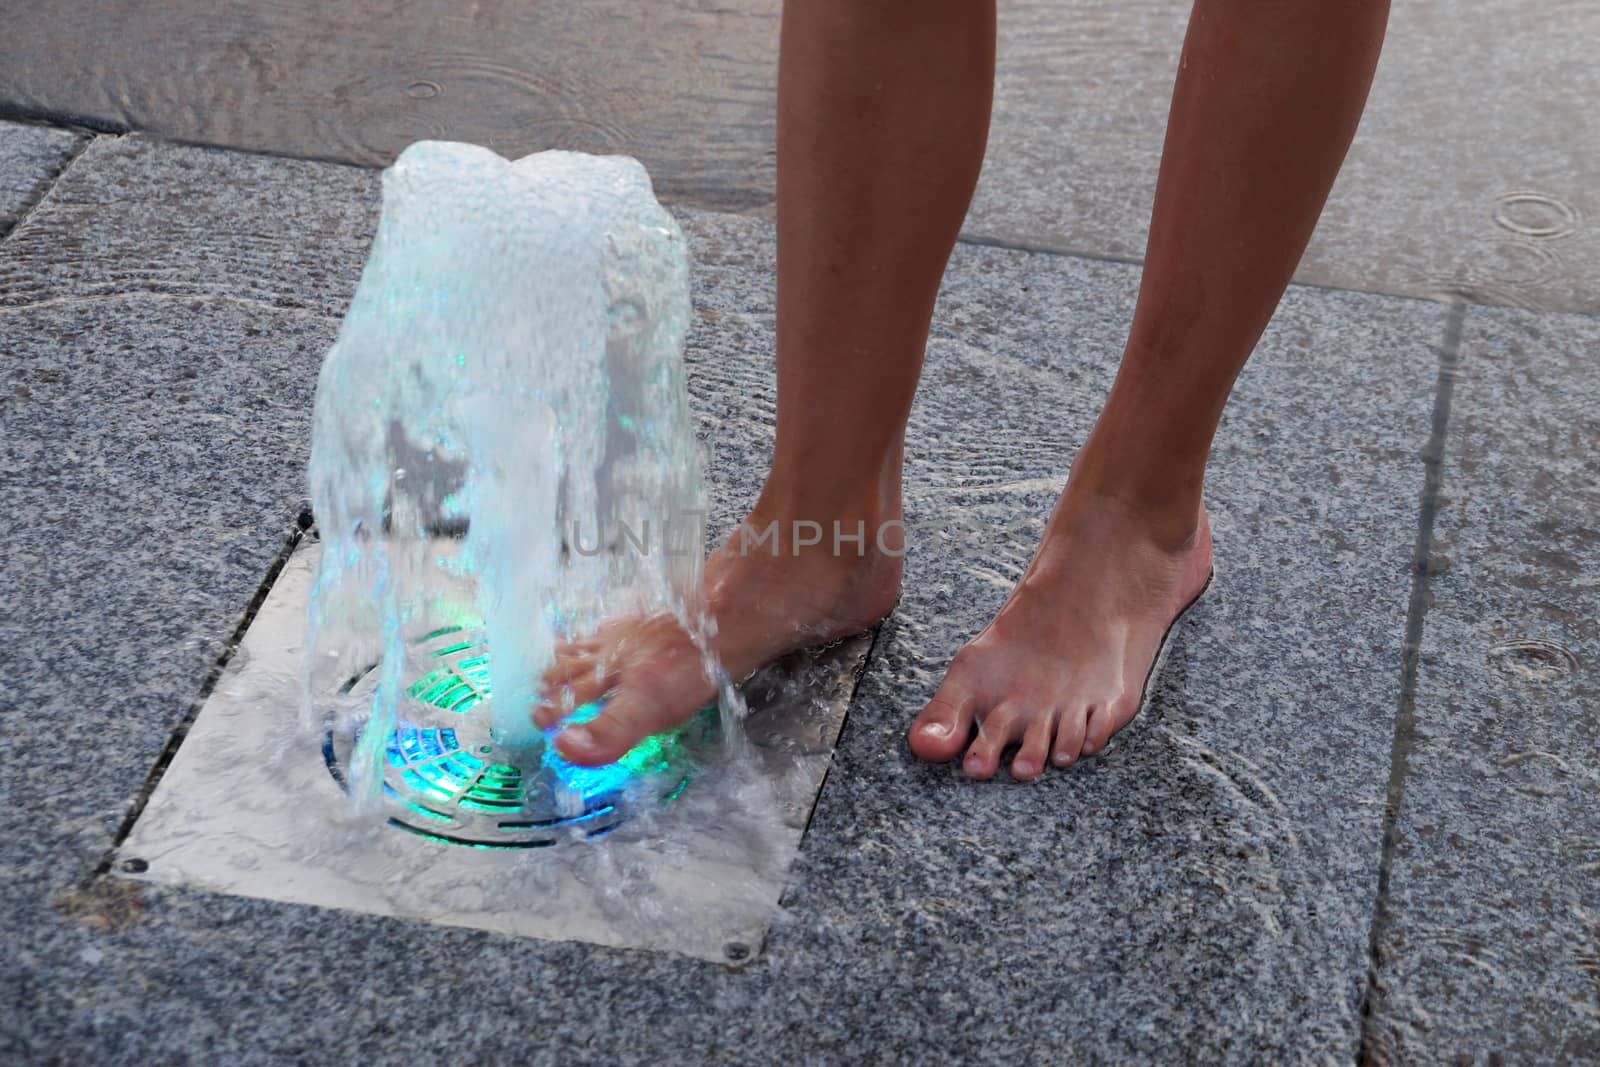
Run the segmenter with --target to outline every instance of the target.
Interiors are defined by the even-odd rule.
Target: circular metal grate
[[[675,731],[647,738],[612,765],[585,768],[565,761],[549,743],[516,750],[499,745],[488,735],[486,709],[475,715],[467,714],[492,698],[488,650],[478,630],[454,625],[428,634],[415,645],[423,673],[404,690],[395,723],[384,747],[384,793],[391,806],[390,825],[439,841],[485,848],[537,848],[598,837],[616,828],[640,803],[666,804],[684,790],[716,731],[716,708],[710,705]],[[330,729],[324,738],[324,759],[336,782],[348,789],[348,769],[360,727],[345,731]],[[375,664],[340,688],[342,697],[370,698],[377,686]],[[600,702],[577,708],[568,721],[583,722],[600,713]]]

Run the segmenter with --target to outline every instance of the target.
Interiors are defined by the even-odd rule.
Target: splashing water
[[[570,822],[603,831],[618,788],[651,781],[659,794],[682,789],[685,735],[648,739],[611,768],[576,768],[560,759],[530,719],[557,638],[619,613],[671,611],[706,650],[709,625],[699,597],[703,534],[700,466],[687,403],[681,350],[690,320],[686,244],[677,223],[655,200],[646,170],[633,158],[549,150],[511,163],[481,146],[420,141],[383,174],[383,216],[359,288],[318,379],[310,476],[314,510],[323,546],[313,594],[302,700],[307,725],[350,740],[347,785],[359,804],[383,808],[403,804],[422,816],[455,825],[475,811],[514,827]],[[558,815],[542,823],[514,817],[540,806]],[[580,721],[598,709],[571,709]]]

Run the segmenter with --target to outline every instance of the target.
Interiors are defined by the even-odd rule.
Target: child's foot
[[[1012,777],[1025,780],[1039,776],[1049,759],[1061,767],[1104,748],[1109,738],[1137,713],[1145,679],[1168,625],[1204,589],[1211,567],[1211,534],[1203,506],[1191,520],[1160,524],[1120,502],[1074,489],[1070,479],[1030,566],[992,622],[956,655],[938,692],[910,727],[910,747],[922,760],[951,761],[965,748],[963,770],[976,779],[993,777],[1006,747],[1020,745],[1010,769]]]
[[[879,552],[873,543],[875,523],[865,521],[866,537],[862,548],[846,539],[838,552],[830,537],[795,550],[791,522],[777,523],[777,540],[758,543],[738,531],[706,561],[704,575],[707,606],[717,628],[712,645],[725,672],[736,681],[789,652],[860,632],[885,617],[900,588],[901,559]],[[555,724],[567,710],[610,694],[601,713],[590,722],[566,727],[556,735],[556,749],[566,758],[583,766],[614,762],[644,738],[686,721],[717,694],[715,682],[708,676],[701,651],[671,615],[611,619],[590,636],[560,643],[545,679],[545,701],[533,714],[542,729]],[[742,529],[763,533],[773,519],[753,513]],[[846,534],[856,528],[853,520],[840,523]]]

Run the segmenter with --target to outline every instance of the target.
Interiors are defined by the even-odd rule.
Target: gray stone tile
[[[49,186],[88,135],[69,130],[0,120],[0,237],[9,232],[22,215],[44,195]]]
[[[1592,312],[1600,309],[1600,147],[1589,102],[1600,87],[1600,9],[1573,2],[1535,10],[1521,0],[1424,1],[1393,6],[1388,36],[1366,115],[1297,277],[1300,281],[1362,290],[1435,296],[1460,293],[1470,300]],[[1145,0],[1132,4],[1017,2],[1001,4],[996,106],[985,167],[965,233],[1065,251],[1142,259],[1176,61],[1190,4],[1185,0]]]
[[[7,378],[0,418],[6,443],[0,481],[6,488],[3,612],[10,712],[2,726],[14,765],[0,788],[9,806],[36,821],[35,832],[10,838],[4,848],[19,885],[57,887],[93,866],[281,546],[301,502],[308,408],[318,359],[332,332],[321,321],[199,297],[181,304],[136,296],[85,307],[72,302],[1,312]]]
[[[1213,489],[1221,584],[1184,625],[1154,705],[1103,757],[1032,786],[978,785],[909,757],[901,733],[953,650],[988,617],[1027,556],[1029,530],[962,553],[935,543],[913,553],[906,599],[874,652],[765,956],[738,973],[658,956],[538,942],[188,891],[73,889],[99,857],[299,510],[312,377],[356,276],[372,221],[371,177],[339,168],[148,144],[135,139],[94,149],[0,252],[10,394],[2,405],[8,498],[3,582],[9,713],[0,719],[12,765],[0,794],[29,828],[0,844],[0,914],[10,953],[0,1059],[260,1062],[468,1054],[488,1062],[904,1059],[937,1051],[973,1062],[1073,1053],[1079,1058],[1343,1059],[1355,1049],[1418,490],[1443,310],[1432,304],[1296,288],[1245,375],[1218,442]],[[911,517],[925,524],[961,514],[1040,521],[1115,367],[1137,279],[1133,267],[963,246],[945,286],[910,445]],[[725,524],[758,486],[770,446],[772,231],[758,220],[683,213],[696,263],[690,380]],[[188,173],[177,193],[150,180]]]
[[[13,714],[0,727],[19,763],[0,788],[15,810],[28,812],[36,832],[9,839],[4,853],[17,878],[4,892],[25,894],[35,907],[94,867],[304,507],[310,404],[320,357],[335,335],[340,296],[316,291],[288,249],[312,264],[345,255],[341,274],[359,269],[360,255],[338,226],[366,224],[361,207],[370,174],[356,168],[289,162],[278,164],[277,202],[256,183],[271,161],[256,157],[101,136],[6,242],[0,255],[0,326],[7,378],[0,404],[5,446],[0,482],[6,489],[3,613]],[[290,206],[296,184],[315,189],[314,175],[343,177],[342,195],[298,211]]]
[[[643,6],[624,0],[524,4],[493,0],[466,8],[452,0],[423,0],[400,9],[374,1],[334,7],[306,0],[240,9],[219,9],[203,4],[136,5],[122,0],[68,0],[7,11],[0,51],[0,108],[19,114],[76,117],[119,130],[143,130],[176,139],[382,167],[411,142],[427,139],[473,140],[513,157],[546,148],[635,155],[646,163],[658,189],[677,201],[734,210],[771,199],[779,0],[668,0]]]
[[[143,296],[161,300],[222,296],[235,303],[309,313],[336,325],[354,290],[376,224],[380,174],[369,169],[172,145],[139,136],[97,138],[30,221],[7,239],[11,255],[0,266],[0,307],[23,307],[47,301],[95,301]]]
[[[1600,676],[1600,391],[1593,364],[1600,347],[1600,319],[1473,309],[1466,317],[1450,413],[1409,755],[1392,867],[1375,1051],[1397,1062],[1450,1062],[1499,1055],[1507,1062],[1588,1062],[1600,1057]]]
[[[0,105],[21,113],[75,116],[177,138],[378,166],[413,140],[441,137],[485,143],[510,156],[548,147],[634,154],[646,164],[664,196],[677,203],[739,212],[771,202],[774,184],[778,0],[675,0],[638,9],[625,1],[538,4],[482,3],[465,12],[445,0],[408,5],[403,17],[374,4],[282,3],[229,16],[192,3],[137,7],[110,18],[102,0],[73,0],[10,11],[0,47]],[[1524,0],[1422,0],[1394,6],[1388,42],[1364,124],[1298,277],[1305,282],[1379,292],[1464,295],[1471,300],[1572,310],[1600,311],[1600,154],[1590,103],[1598,91],[1600,11],[1576,0],[1533,8]],[[1097,256],[1142,258],[1159,151],[1189,0],[1105,4],[1086,0],[1001,0],[996,110],[985,165],[967,235]]]
[[[837,945],[904,960],[923,985],[919,998],[952,1013],[957,1054],[993,1050],[995,1016],[1045,1050],[1060,1045],[1091,1061],[1229,1060],[1339,1060],[1355,1052],[1406,592],[1432,363],[1428,345],[1443,316],[1429,305],[1294,290],[1239,387],[1218,441],[1210,493],[1218,540],[1218,587],[1186,622],[1153,706],[1104,755],[1078,770],[1024,786],[971,787],[954,767],[921,767],[904,754],[904,725],[933,690],[949,655],[988,620],[1029,558],[1031,537],[993,539],[964,551],[912,551],[904,601],[873,651],[807,851],[812,867],[802,892],[853,901],[888,893],[885,904],[847,909],[824,928]],[[1137,278],[1133,268],[961,249],[943,297],[941,322],[911,431],[908,522],[931,524],[965,513],[1000,528],[1023,516],[1038,525],[1111,377]],[[835,849],[849,848],[850,862],[829,862]],[[875,982],[870,970],[844,981]]]

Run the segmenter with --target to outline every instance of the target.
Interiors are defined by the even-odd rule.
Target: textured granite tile
[[[6,514],[0,521],[0,613],[6,692],[0,703],[0,736],[8,766],[0,781],[0,802],[16,821],[0,847],[0,900],[9,966],[0,983],[0,1061],[81,1062],[85,1052],[49,1029],[71,1015],[106,1043],[93,1056],[106,1062],[176,1061],[188,1038],[175,1035],[163,1053],[142,1055],[106,1026],[104,1006],[76,980],[82,974],[104,975],[162,1026],[139,969],[123,970],[121,956],[96,925],[139,906],[127,893],[112,910],[57,911],[57,901],[94,868],[284,540],[301,494],[303,437],[318,351],[332,333],[320,320],[208,298],[177,301],[138,297],[0,311],[6,378],[0,412]]]
[[[1390,881],[1391,917],[1383,943],[1376,1058],[1404,1062],[1592,1062],[1600,1057],[1600,672],[1600,379],[1600,319],[1473,309],[1466,316],[1450,412],[1409,757]]]
[[[336,323],[354,290],[377,221],[379,173],[361,168],[171,145],[138,136],[98,138],[57,185],[31,221],[8,237],[10,256],[0,264],[0,308],[24,306],[44,301],[121,299],[140,294],[162,299],[225,295],[231,301],[311,313]]]
[[[0,236],[7,234],[27,210],[39,201],[75,151],[88,139],[88,135],[69,130],[4,121],[0,121]]]
[[[1460,293],[1472,300],[1584,311],[1600,311],[1600,147],[1590,102],[1600,87],[1600,9],[1574,0],[1535,8],[1523,0],[1427,0],[1393,6],[1386,44],[1365,117],[1297,277],[1308,282],[1362,290],[1429,295]],[[1187,0],[1144,0],[1133,4],[1029,3],[1001,4],[996,104],[985,167],[965,232],[1036,247],[1142,259],[1176,62],[1190,5]]]
[[[905,1059],[930,1053],[987,1062],[1074,1052],[1081,1058],[1342,1059],[1354,1051],[1416,497],[1442,309],[1406,301],[1295,289],[1244,379],[1219,441],[1213,494],[1222,584],[1183,629],[1154,707],[1103,758],[1030,787],[973,784],[908,757],[900,733],[951,651],[988,616],[1026,556],[1028,530],[979,552],[914,551],[907,599],[869,668],[766,955],[739,973],[663,957],[539,942],[186,891],[71,890],[102,850],[298,508],[311,380],[373,223],[370,177],[335,168],[131,142],[85,157],[61,200],[34,215],[1,255],[11,307],[0,312],[17,377],[5,405],[6,483],[26,505],[9,513],[4,578],[8,646],[9,701],[44,712],[0,717],[7,742],[34,762],[0,787],[29,825],[1,846],[0,908],[12,964],[0,978],[0,1059],[257,1063],[466,1055],[485,1062]],[[969,247],[959,250],[944,291],[911,446],[912,515],[1040,519],[1111,375],[1137,280],[1129,267]],[[772,229],[754,220],[684,213],[696,262],[690,386],[712,464],[718,524],[729,523],[757,487],[770,448]],[[190,169],[181,205],[148,178]],[[142,256],[164,268],[134,276],[123,261]],[[85,207],[120,188],[122,209]],[[295,201],[308,184],[321,195],[315,208]]]
[[[1031,536],[992,537],[963,551],[912,551],[905,598],[874,651],[813,828],[805,894],[850,901],[886,894],[875,907],[848,907],[818,930],[838,948],[891,959],[919,978],[926,1017],[878,1022],[883,1028],[931,1026],[957,1055],[1064,1051],[1096,1061],[1323,1061],[1354,1055],[1356,1040],[1412,538],[1439,309],[1405,302],[1295,289],[1243,378],[1219,438],[1210,494],[1218,543],[1218,587],[1184,625],[1154,705],[1098,760],[1027,786],[971,787],[953,767],[925,768],[906,757],[902,733],[956,647],[986,622],[1028,560]],[[1136,280],[1132,268],[961,249],[911,432],[908,519],[914,526],[975,514],[993,531],[1030,518],[1036,531],[1113,371]],[[880,977],[865,969],[840,977],[865,989]],[[998,1019],[1021,1036],[1005,1044]]]
[[[380,2],[332,5],[300,0],[263,5],[141,4],[126,0],[68,0],[8,10],[0,47],[0,108],[18,114],[79,117],[116,130],[139,129],[178,139],[374,166],[385,166],[412,141],[439,138],[474,141],[515,156],[550,147],[634,155],[645,161],[661,190],[679,201],[737,209],[771,198],[774,176],[774,112],[779,0],[666,0],[641,6],[628,0],[589,0],[531,4],[492,0],[465,6],[452,0],[415,0],[400,7]]]
[[[673,0],[640,8],[623,0],[521,4],[492,0],[465,8],[448,0],[330,5],[303,0],[251,7],[67,0],[9,11],[0,46],[0,107],[27,114],[82,116],[108,127],[303,156],[383,166],[411,141],[437,136],[485,143],[513,156],[548,146],[632,154],[645,161],[663,194],[675,202],[738,212],[772,201],[779,0]],[[1600,10],[1579,0],[1534,6],[1526,0],[1419,0],[1394,6],[1389,37],[1366,118],[1299,276],[1304,281],[1372,291],[1466,295],[1473,300],[1593,311],[1600,308],[1600,146],[1590,105],[1600,87]],[[1101,256],[1142,257],[1159,152],[1189,0],[1142,0],[1114,5],[1087,0],[1000,0],[996,106],[985,167],[967,229],[969,235]]]

